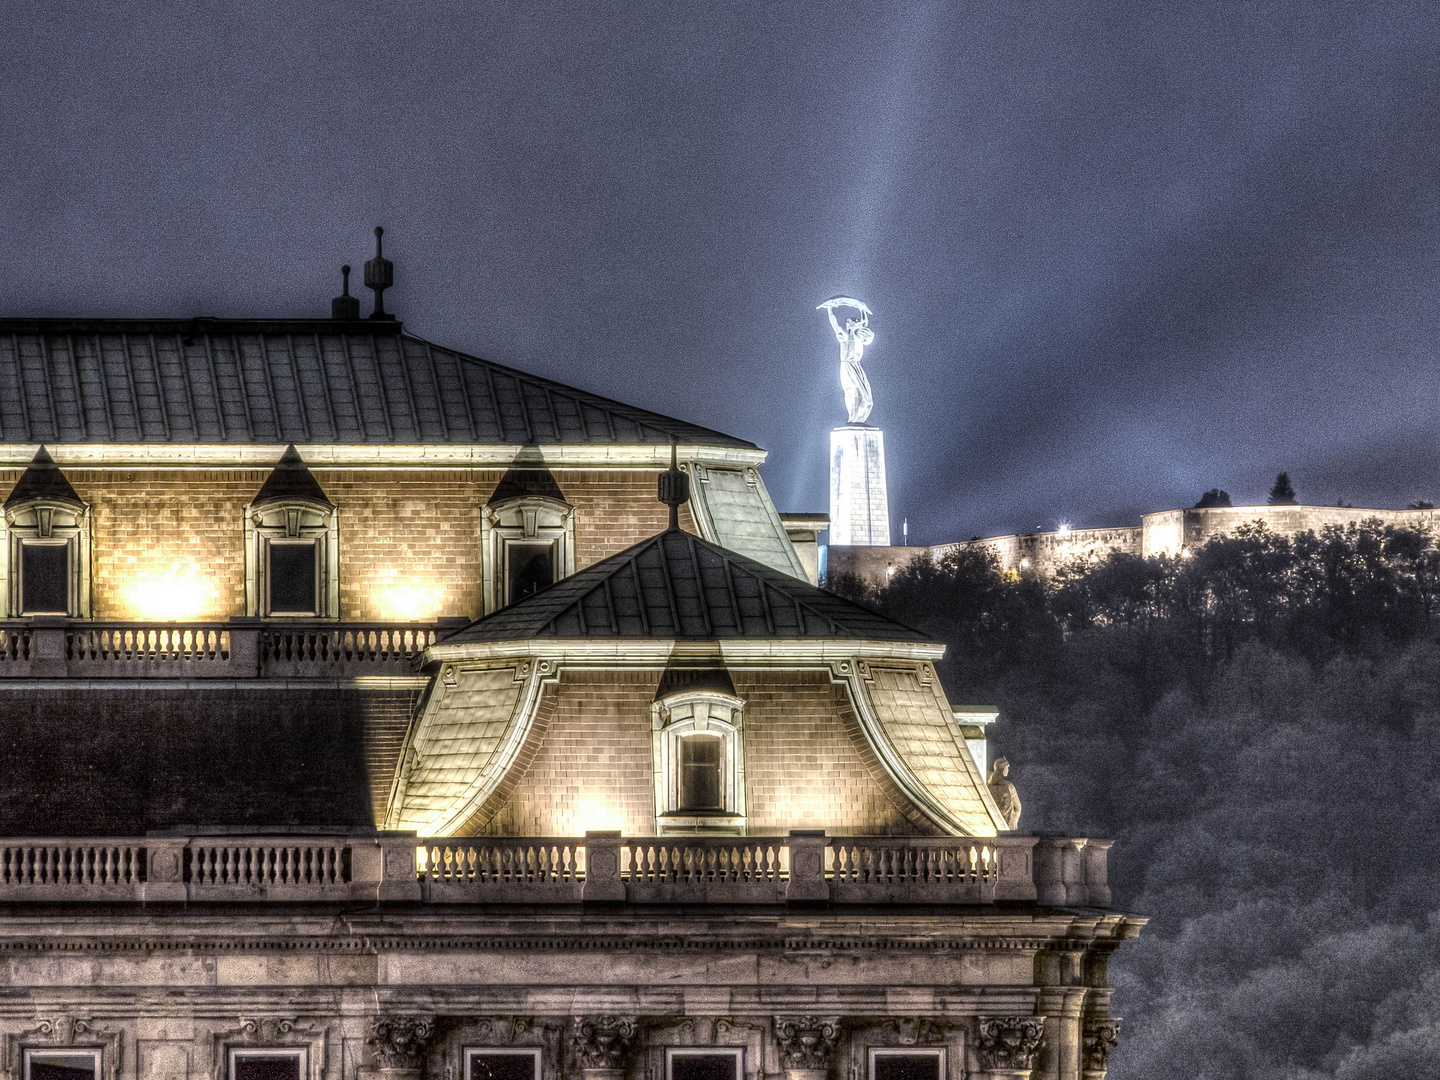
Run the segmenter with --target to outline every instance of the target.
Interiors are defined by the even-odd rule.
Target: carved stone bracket
[[[367,1041],[373,1052],[375,1067],[386,1070],[417,1070],[422,1069],[426,1045],[434,1030],[434,1017],[404,1015],[374,1018],[371,1023],[372,1034]]]
[[[1000,1073],[1029,1072],[1033,1067],[1035,1057],[1044,1042],[1044,1017],[1036,1016],[1017,1017],[978,1017],[975,1050],[981,1069]]]
[[[121,1035],[119,1031],[106,1028],[93,1019],[61,1015],[40,1018],[33,1027],[5,1038],[5,1068],[11,1077],[20,1080],[23,1074],[23,1050],[28,1047],[99,1047],[101,1051],[101,1069],[104,1080],[115,1080],[119,1069],[121,1054]]]
[[[635,1017],[605,1016],[575,1017],[571,1040],[573,1052],[583,1070],[624,1070],[637,1036],[638,1028]]]
[[[1117,1045],[1120,1023],[1119,1018],[1106,1018],[1102,1019],[1089,1019],[1084,1023],[1082,1037],[1083,1069],[1086,1080],[1101,1080],[1107,1069],[1110,1050]]]
[[[905,1046],[928,1045],[943,1041],[944,1031],[940,1023],[932,1018],[924,1017],[902,1018],[890,1019],[888,1026],[895,1031],[897,1045]]]
[[[782,1064],[787,1071],[802,1070],[823,1073],[827,1068],[835,1046],[839,1019],[806,1016],[797,1018],[775,1018],[775,1031]]]

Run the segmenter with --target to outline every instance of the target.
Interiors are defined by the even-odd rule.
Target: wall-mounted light
[[[123,592],[129,613],[141,619],[153,621],[180,621],[193,620],[206,615],[218,618],[221,614],[219,593],[212,576],[193,563],[184,564],[176,562],[167,567],[141,571],[127,584]]]

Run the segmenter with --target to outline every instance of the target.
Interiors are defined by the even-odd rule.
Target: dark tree
[[[1299,503],[1287,472],[1282,472],[1277,475],[1275,483],[1269,494],[1268,501],[1269,505],[1294,505]]]
[[[1232,502],[1228,492],[1217,488],[1213,488],[1203,494],[1200,500],[1195,504],[1195,508],[1228,507],[1232,506]]]
[[[1434,504],[1428,500],[1417,499],[1407,504],[1407,509],[1417,510],[1420,509],[1434,509]]]

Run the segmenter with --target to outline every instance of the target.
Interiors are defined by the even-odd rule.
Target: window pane
[[[300,1080],[300,1055],[253,1055],[235,1054],[232,1080]]]
[[[470,1069],[467,1080],[535,1080],[535,1057],[530,1054],[489,1054],[481,1052],[469,1055]]]
[[[738,1056],[733,1054],[677,1054],[671,1057],[671,1080],[737,1080],[738,1070]]]
[[[312,543],[286,544],[270,543],[269,548],[270,590],[270,611],[275,612],[314,614],[316,610],[316,544]]]
[[[939,1071],[939,1056],[934,1054],[875,1054],[872,1080],[940,1080]]]
[[[59,1052],[34,1052],[29,1055],[29,1080],[95,1080],[97,1069],[97,1059],[94,1055]]]
[[[540,591],[554,582],[554,544],[550,542],[540,543],[516,543],[507,545],[506,554],[508,575],[507,588],[507,602],[511,603]]]
[[[22,544],[22,613],[66,613],[68,609],[68,593],[67,584],[69,561],[69,545],[34,544]]]
[[[714,736],[691,736],[680,739],[680,775],[679,808],[683,810],[720,810],[724,807],[720,799],[721,785],[721,738]]]

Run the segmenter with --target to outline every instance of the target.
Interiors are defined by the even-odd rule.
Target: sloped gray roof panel
[[[399,324],[318,320],[275,322],[236,320],[0,320],[0,443],[458,444],[664,444],[670,440],[716,446],[754,448],[751,443],[441,347],[404,333]]]
[[[927,636],[879,614],[749,558],[673,528],[560,581],[538,593],[487,616],[445,639],[445,644],[527,640],[535,638],[705,639],[770,638],[849,638],[886,641],[930,641]]]

